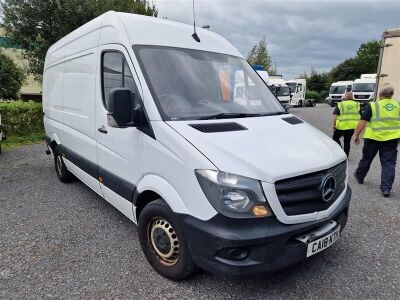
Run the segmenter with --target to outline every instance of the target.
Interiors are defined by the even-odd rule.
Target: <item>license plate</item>
[[[324,250],[329,247],[334,243],[336,242],[340,235],[340,224],[333,232],[310,243],[308,243],[307,248],[307,257],[309,257]]]

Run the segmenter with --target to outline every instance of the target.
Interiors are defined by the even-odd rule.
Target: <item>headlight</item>
[[[225,172],[221,172],[213,170],[195,170],[196,175],[200,185],[204,193],[214,208],[220,213],[228,217],[237,218],[248,218],[273,216],[273,214],[265,198],[260,181],[253,179]]]

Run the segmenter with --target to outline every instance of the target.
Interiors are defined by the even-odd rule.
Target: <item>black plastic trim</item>
[[[188,240],[192,258],[199,267],[212,273],[232,277],[256,276],[270,274],[296,264],[306,259],[307,245],[294,238],[320,227],[334,219],[341,227],[341,231],[346,226],[352,190],[348,187],[345,197],[330,216],[321,220],[289,225],[279,222],[276,217],[253,219],[231,219],[218,214],[209,220],[204,221],[189,215],[181,214],[176,214]],[[236,251],[239,255],[229,258],[229,254]]]
[[[136,188],[136,186],[122,178],[106,170],[99,166],[98,169],[98,176],[103,178],[102,179],[102,184],[130,202],[132,202],[132,195],[133,195]]]
[[[304,122],[300,119],[294,116],[289,117],[283,118],[281,119],[283,120],[290,124],[295,125],[303,123]]]
[[[98,179],[98,166],[97,164],[92,162],[73,151],[61,144],[59,144],[56,149],[57,152],[64,155],[66,159],[67,159],[84,171],[91,176],[97,179]]]
[[[134,201],[133,200],[133,196],[136,189],[135,185],[116,175],[108,171],[101,167],[97,164],[90,161],[73,151],[64,146],[61,144],[57,146],[57,152],[63,155],[70,161],[85,172],[97,180],[101,177],[101,183],[105,186],[113,191],[123,198],[130,202]],[[51,142],[50,138],[46,138],[49,144]]]

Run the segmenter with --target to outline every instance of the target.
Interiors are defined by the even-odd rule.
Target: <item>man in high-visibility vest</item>
[[[395,176],[395,171],[396,167],[398,142],[400,138],[400,103],[392,99],[394,92],[394,88],[390,85],[384,85],[379,93],[379,102],[370,102],[362,114],[361,120],[355,130],[353,137],[355,144],[360,144],[359,134],[365,129],[364,137],[364,144],[362,158],[354,174],[358,183],[362,184],[367,173],[374,158],[378,151],[382,168],[380,188],[384,197],[390,197],[391,191]]]
[[[349,156],[350,150],[351,138],[354,134],[354,130],[357,126],[358,122],[360,119],[360,104],[353,100],[353,96],[352,92],[346,92],[342,101],[338,103],[333,113],[333,128],[334,132],[333,136],[333,140],[337,142],[341,146],[340,138],[344,136],[344,144],[343,149],[347,156]]]

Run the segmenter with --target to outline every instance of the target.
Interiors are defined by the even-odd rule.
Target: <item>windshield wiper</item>
[[[210,115],[206,116],[202,116],[195,119],[199,120],[218,119],[238,118],[252,117],[257,116],[261,116],[261,114],[255,113],[219,113],[217,114]]]
[[[254,117],[265,116],[279,115],[283,114],[287,114],[289,112],[274,112],[272,113],[220,113],[212,115],[198,117],[197,120],[219,119],[238,118]]]

